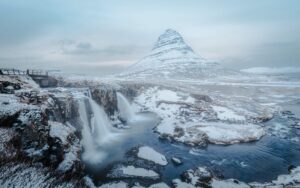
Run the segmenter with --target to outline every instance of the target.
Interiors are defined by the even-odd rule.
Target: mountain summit
[[[160,35],[154,46],[152,50],[155,51],[162,51],[167,50],[172,48],[176,48],[178,50],[192,51],[192,50],[185,42],[180,34],[176,31],[171,29],[167,29],[162,35]]]
[[[142,77],[153,76],[169,78],[197,78],[204,74],[204,69],[211,67],[215,67],[216,63],[210,63],[204,59],[196,55],[192,48],[186,43],[181,35],[176,31],[172,29],[167,29],[164,33],[160,35],[154,46],[149,54],[136,63],[129,67],[121,76],[135,76]]]

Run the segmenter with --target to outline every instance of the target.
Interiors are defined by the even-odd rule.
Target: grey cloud
[[[137,58],[141,55],[146,53],[144,49],[147,47],[135,45],[112,46],[97,47],[89,42],[83,41],[67,40],[63,40],[59,42],[60,50],[63,55],[74,56],[89,56],[86,58],[91,59],[96,59],[100,61],[103,60],[116,60],[121,58],[122,60],[125,56],[125,59],[132,58]]]

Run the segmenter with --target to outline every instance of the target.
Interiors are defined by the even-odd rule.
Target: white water
[[[135,114],[129,102],[121,93],[117,92],[117,101],[118,105],[117,103],[119,113],[121,118],[127,122],[132,121],[134,117]]]
[[[89,98],[89,102],[91,106],[93,112],[93,116],[91,120],[91,124],[93,128],[93,131],[96,143],[101,146],[103,143],[110,139],[113,133],[113,129],[109,119],[103,108],[100,106],[93,100]]]
[[[90,98],[84,96],[78,99],[79,106],[79,110],[80,118],[82,122],[82,144],[84,148],[84,151],[82,155],[83,160],[87,161],[91,163],[100,163],[107,157],[107,153],[100,148],[105,147],[106,143],[111,141],[116,135],[106,114],[102,107],[98,105],[95,101]],[[91,108],[91,112],[89,112],[87,106],[89,104]],[[92,115],[90,120],[89,115]]]

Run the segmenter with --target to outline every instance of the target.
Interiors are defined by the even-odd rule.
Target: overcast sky
[[[208,0],[204,1],[196,0],[115,0],[92,0],[88,1],[76,0],[0,0],[0,67],[61,69],[69,72],[97,74],[101,75],[118,72],[137,61],[149,52],[159,35],[166,29],[171,28],[178,31],[199,56],[219,62],[226,67],[245,68],[259,66],[279,67],[286,66],[300,66],[300,0]]]

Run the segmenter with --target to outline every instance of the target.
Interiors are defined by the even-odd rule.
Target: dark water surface
[[[194,149],[185,145],[176,143],[171,143],[167,141],[161,141],[156,133],[152,130],[159,121],[155,115],[150,113],[139,114],[140,120],[130,124],[130,129],[123,130],[127,135],[122,137],[118,143],[112,145],[108,151],[109,157],[99,165],[87,165],[87,173],[93,177],[96,182],[105,180],[106,173],[110,170],[112,166],[118,162],[125,162],[128,160],[125,156],[126,152],[135,147],[143,145],[149,146],[165,155],[169,162],[167,166],[160,168],[159,172],[162,176],[162,181],[169,183],[175,178],[179,178],[182,173],[186,170],[195,168],[199,166],[207,166],[215,172],[221,174],[226,178],[234,178],[246,182],[254,182],[252,181],[263,182],[270,181],[276,179],[279,174],[287,174],[289,165],[300,165],[300,145],[274,136],[264,136],[261,140],[254,142],[224,146],[218,145],[209,145],[205,148]],[[183,165],[178,166],[174,166],[170,159],[174,156],[182,159]]]

